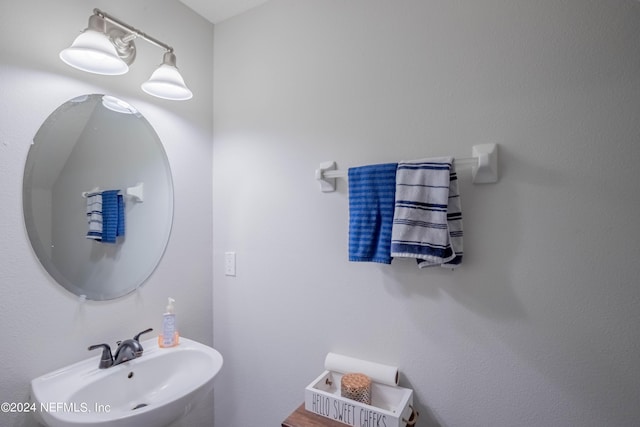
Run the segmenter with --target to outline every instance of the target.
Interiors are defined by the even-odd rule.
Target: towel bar
[[[131,197],[134,201],[142,203],[144,200],[144,183],[137,183],[135,186],[126,188],[126,190],[119,190],[124,196]],[[84,198],[86,198],[88,194],[95,193],[100,191],[100,187],[96,187],[89,191],[82,192],[81,195]]]
[[[472,157],[462,158],[455,158],[455,165],[471,165],[472,169],[473,183],[477,184],[486,183],[494,183],[498,181],[498,144],[479,144],[472,147]],[[315,170],[315,178],[320,184],[320,188],[322,192],[333,192],[336,188],[336,178],[348,178],[348,172],[343,170],[337,170],[336,161],[327,161],[320,164],[319,168]]]

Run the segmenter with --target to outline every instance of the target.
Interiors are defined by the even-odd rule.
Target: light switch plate
[[[235,252],[225,252],[225,275],[228,276],[236,276],[236,256]]]

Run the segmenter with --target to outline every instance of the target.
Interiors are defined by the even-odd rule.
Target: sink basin
[[[157,338],[141,342],[145,353],[139,358],[105,369],[98,369],[99,355],[31,380],[31,396],[35,411],[43,423],[50,427],[130,427],[134,426],[157,427],[167,426],[185,414],[212,390],[214,378],[222,367],[223,359],[217,350],[181,336],[179,345],[172,348],[158,348]]]

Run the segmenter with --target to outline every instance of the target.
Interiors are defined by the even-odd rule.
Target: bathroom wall
[[[212,202],[211,195],[213,26],[175,0],[144,0],[132,2],[123,0],[65,1],[25,0],[3,4],[0,16],[0,32],[3,40],[0,63],[0,261],[0,357],[3,367],[0,377],[0,402],[24,402],[29,400],[29,380],[70,363],[92,356],[86,349],[91,344],[124,339],[148,327],[159,328],[167,297],[175,297],[181,334],[212,345],[211,287],[212,231]],[[173,227],[168,247],[157,269],[139,291],[114,301],[79,303],[76,297],[57,285],[40,265],[29,244],[22,216],[22,181],[24,164],[32,140],[40,126],[50,113],[67,100],[86,93],[108,93],[127,100],[141,112],[155,129],[166,150],[173,176],[175,205]],[[86,27],[88,19],[96,6],[174,47],[181,71],[195,98],[185,102],[172,102],[149,97],[139,87],[162,60],[162,50],[144,41],[137,41],[137,58],[127,75],[113,77],[93,75],[75,70],[60,61],[57,55]],[[209,401],[178,426],[212,425],[213,412]],[[8,427],[36,426],[32,414],[0,413],[0,425]]]
[[[640,3],[634,0],[489,0],[467,1],[405,0],[272,0],[260,7],[215,26],[213,190],[214,194],[213,308],[214,344],[226,357],[215,393],[215,426],[277,425],[303,401],[304,387],[323,371],[324,356],[331,351],[401,367],[401,386],[414,388],[421,426],[617,427],[637,425],[639,417],[640,287],[640,228],[637,224],[640,195],[636,170],[640,156]],[[313,174],[321,161],[335,160],[342,171],[351,166],[442,155],[470,156],[473,143],[500,143],[500,181],[493,185],[472,185],[469,169],[459,170],[465,233],[465,261],[460,270],[417,270],[413,262],[395,260],[391,266],[347,262],[348,192],[341,179],[336,193],[322,194]],[[224,276],[224,251],[237,252],[237,276]]]

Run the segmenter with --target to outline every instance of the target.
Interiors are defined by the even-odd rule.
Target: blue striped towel
[[[349,195],[349,210],[350,214],[349,227],[349,261],[364,262],[373,262],[390,264],[392,259],[390,252],[395,193],[395,183],[397,163],[387,163],[389,164],[371,165],[348,169]]]
[[[86,212],[88,224],[88,230],[86,238],[100,241],[102,238],[103,227],[102,206],[102,195],[99,193],[90,193],[86,195]]]
[[[457,189],[457,177],[452,157],[443,157],[399,163],[396,182],[396,197],[392,232],[391,257],[415,258],[420,268],[436,265],[440,265],[452,268],[458,266],[462,259],[462,218],[460,201]]]
[[[124,235],[124,202],[122,196],[118,194],[118,190],[102,191],[102,205],[103,227],[102,242],[109,243],[116,243],[116,237]]]
[[[118,219],[116,235],[119,236],[124,236],[125,232],[125,207],[124,198],[122,194],[118,194],[117,199],[118,215]]]

